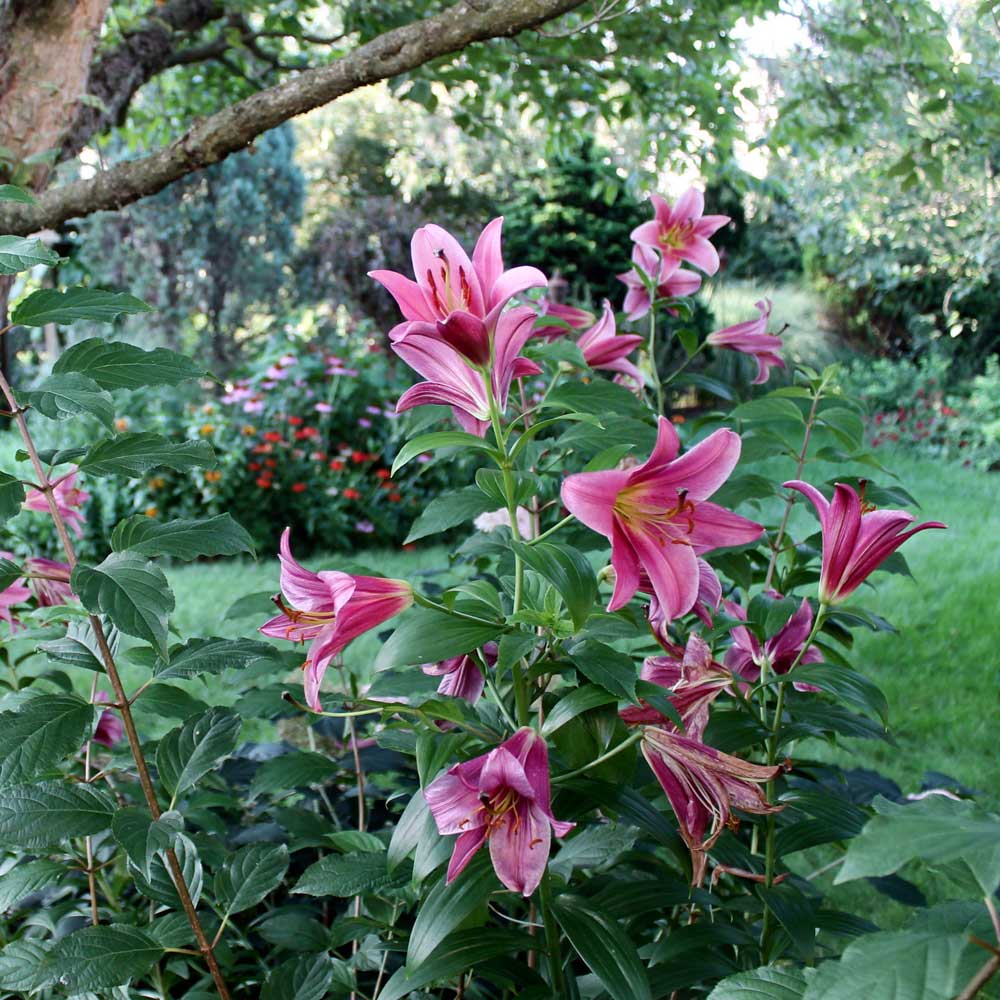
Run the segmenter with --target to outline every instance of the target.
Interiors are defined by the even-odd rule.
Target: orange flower
[[[144,512],[147,517],[153,518],[157,516],[158,510],[156,506],[149,506]]]
[[[243,435],[247,436],[251,436],[255,434],[257,430],[255,426],[250,424],[247,424],[242,427],[242,431]]]
[[[214,425],[206,423],[200,427],[199,432],[202,436],[208,436],[212,434],[215,430]]]
[[[129,418],[121,417],[115,420],[114,424],[116,431],[124,431],[128,429],[130,425]]]
[[[220,470],[207,470],[204,475],[206,481],[212,483],[219,482],[223,476]]]
[[[165,486],[165,480],[161,477],[152,477],[147,484],[149,489],[153,491],[161,489]]]
[[[671,422],[678,425],[686,423],[686,417],[681,414],[674,414],[671,418]]]

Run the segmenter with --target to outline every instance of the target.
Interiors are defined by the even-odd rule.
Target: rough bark
[[[92,66],[86,92],[95,101],[80,105],[61,145],[60,159],[67,159],[76,155],[92,136],[122,123],[130,103],[138,89],[159,73],[176,62],[179,35],[195,32],[226,15],[223,0],[168,0],[155,8],[153,13],[138,28],[127,35],[118,46],[101,55]]]
[[[334,100],[361,87],[410,71],[437,57],[459,51],[476,42],[512,35],[543,23],[582,5],[585,0],[463,0],[440,14],[388,31],[329,65],[309,70],[280,84],[264,90],[198,122],[171,145],[144,158],[120,164],[91,178],[46,191],[33,206],[0,202],[0,231],[25,234],[103,209],[117,209],[156,192],[178,178],[216,162],[249,145],[255,137],[289,119]]]
[[[95,46],[110,0],[8,0],[3,11],[4,33],[0,55],[0,146],[6,147],[18,161],[58,148],[85,92]],[[36,190],[44,186],[50,167],[39,163],[32,171],[30,183]]]

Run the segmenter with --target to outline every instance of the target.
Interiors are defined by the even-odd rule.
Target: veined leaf
[[[107,427],[111,427],[115,412],[113,398],[93,380],[83,375],[71,373],[63,375],[51,375],[45,379],[34,389],[21,394],[23,401],[45,416],[55,420],[62,420],[82,414],[91,414]]]
[[[267,643],[251,639],[226,639],[211,637],[189,639],[185,644],[171,648],[168,661],[159,660],[154,667],[154,676],[159,680],[186,678],[207,674],[218,674],[227,669],[245,669],[260,660],[268,660],[281,663],[280,652]]]
[[[156,763],[162,782],[175,798],[193,785],[223,758],[228,756],[236,747],[242,723],[238,715],[221,709],[213,709],[196,719],[191,719],[169,733],[161,740],[156,753]]]
[[[136,478],[155,468],[166,467],[179,471],[183,471],[195,467],[206,467],[214,465],[216,461],[213,449],[207,441],[187,441],[174,443],[155,433],[141,432],[124,434],[99,442],[90,448],[78,464],[81,470],[97,476],[121,475]]]
[[[65,757],[79,749],[87,740],[94,716],[93,706],[74,695],[39,695],[22,704],[18,709],[0,714],[0,787],[26,783],[50,770]]]
[[[12,312],[10,318],[13,325],[40,327],[50,323],[67,324],[80,320],[87,320],[95,322],[111,322],[120,315],[141,313],[151,311],[151,307],[132,295],[78,287],[71,287],[64,290],[42,289],[34,292],[19,301]]]
[[[166,555],[188,561],[207,556],[234,555],[243,552],[254,553],[253,541],[248,532],[228,514],[224,513],[206,519],[180,519],[162,523],[141,514],[119,522],[111,534],[111,546],[114,551],[128,550],[146,556]]]
[[[327,896],[344,898],[369,893],[374,893],[405,884],[406,879],[402,873],[389,873],[386,853],[357,852],[343,855],[329,855],[307,868],[291,892],[314,896]]]
[[[60,259],[58,255],[38,240],[14,236],[0,235],[0,274],[10,275],[25,271],[39,265],[51,267],[57,264]]]
[[[399,666],[437,662],[446,658],[467,653],[498,637],[505,627],[501,624],[477,623],[458,618],[431,609],[417,608],[410,611],[379,651],[374,664],[375,672]]]
[[[286,845],[252,844],[242,848],[229,858],[215,876],[214,888],[217,901],[224,909],[226,915],[242,912],[256,905],[278,886],[286,873],[290,861]]]
[[[405,443],[396,456],[391,469],[393,476],[414,458],[424,453],[447,447],[478,450],[494,455],[497,451],[483,439],[475,435],[460,431],[446,431],[421,435]]]
[[[183,381],[201,377],[207,373],[192,360],[184,355],[165,349],[144,350],[131,344],[92,338],[73,345],[61,354],[53,367],[53,374],[78,372],[92,379],[105,389],[133,389],[158,385],[176,385]]]
[[[25,496],[24,487],[20,480],[4,472],[0,472],[0,525],[20,513]]]
[[[72,784],[61,781],[50,781],[28,786],[12,786],[0,791],[0,841],[9,847],[38,848],[52,845],[67,837],[80,837],[98,833],[108,828],[115,809],[114,803],[104,792],[85,784]]]

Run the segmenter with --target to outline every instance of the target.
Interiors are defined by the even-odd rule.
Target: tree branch
[[[259,135],[293,117],[330,102],[361,87],[413,70],[434,58],[457,52],[476,42],[513,35],[553,19],[583,4],[584,0],[463,0],[440,14],[388,31],[329,65],[312,69],[230,106],[198,122],[171,145],[141,159],[125,162],[95,176],[44,192],[32,206],[5,201],[0,209],[0,232],[26,234],[104,209],[117,209],[156,192],[181,177],[212,164],[249,145]]]
[[[226,12],[223,0],[169,0],[156,6],[138,28],[126,35],[120,45],[99,57],[91,69],[87,87],[91,103],[81,104],[60,150],[60,160],[74,157],[92,136],[122,122],[130,102],[139,88],[160,72],[172,65],[177,55],[177,33],[198,31],[211,22],[222,18]]]

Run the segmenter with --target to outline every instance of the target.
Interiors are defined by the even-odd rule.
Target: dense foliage
[[[445,403],[455,419],[446,430],[411,435],[395,456],[392,478],[426,453],[452,480],[422,508],[411,534],[429,536],[491,514],[456,550],[449,574],[437,580],[385,579],[344,563],[316,572],[300,565],[297,523],[280,539],[280,594],[248,597],[225,612],[225,594],[206,595],[245,635],[235,639],[171,635],[174,599],[160,564],[249,552],[252,539],[229,514],[126,518],[112,529],[104,551],[78,563],[73,537],[90,501],[80,476],[129,482],[158,470],[217,469],[208,434],[178,443],[119,415],[134,395],[199,379],[202,369],[184,356],[91,337],[64,354],[48,379],[24,392],[0,381],[25,451],[0,477],[0,514],[53,520],[60,546],[3,562],[6,676],[0,732],[0,836],[3,846],[1,990],[21,996],[138,995],[288,998],[477,996],[646,998],[676,996],[826,1000],[951,996],[997,970],[977,942],[992,939],[1000,819],[949,792],[899,800],[813,755],[811,740],[891,739],[885,696],[848,661],[853,629],[890,627],[864,608],[864,584],[878,570],[906,571],[898,547],[923,526],[893,505],[911,500],[900,487],[856,477],[874,465],[855,403],[836,389],[836,370],[797,372],[792,383],[694,422],[669,418],[695,355],[732,352],[756,361],[759,386],[784,362],[765,302],[758,316],[700,339],[682,331],[694,267],[711,274],[720,264],[710,238],[727,220],[707,215],[693,190],[640,226],[625,311],[643,332],[619,332],[612,310],[596,316],[509,301],[546,282],[534,267],[504,268],[498,220],[487,226],[471,259],[445,230],[429,226],[414,234],[415,281],[385,269],[373,275],[402,306],[391,351],[424,378],[396,400],[399,413]],[[908,883],[895,873],[913,861],[947,872],[956,901],[917,910],[905,929],[891,932],[828,903],[829,884],[867,877],[900,900]],[[232,385],[225,406],[287,407],[300,371],[302,406],[311,391],[348,392],[339,361],[305,351],[276,357],[266,377]],[[13,310],[15,324],[107,319],[148,308],[133,296],[74,287],[25,295]],[[105,428],[77,448],[38,452],[33,427],[91,417]],[[652,339],[678,340],[683,357],[670,372],[651,364]],[[42,247],[6,244],[8,261],[38,262]],[[819,458],[840,464],[838,485],[814,481]],[[263,723],[279,723],[279,742],[245,742]],[[803,493],[821,523],[792,508]]]

